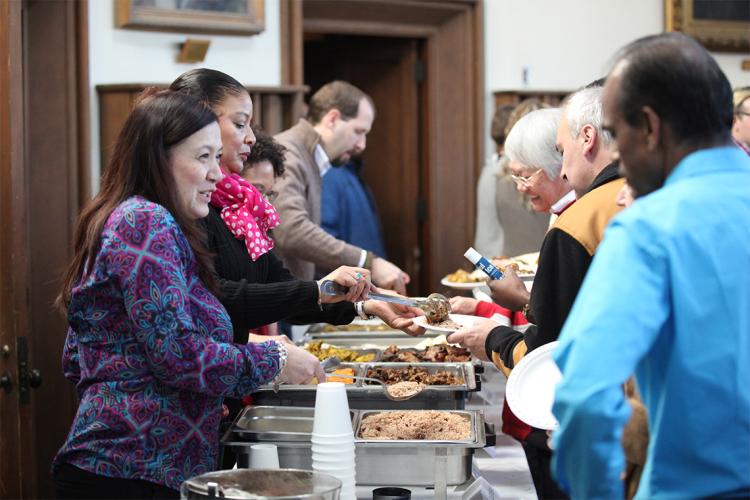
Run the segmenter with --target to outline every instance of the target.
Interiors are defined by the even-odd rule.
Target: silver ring
[[[355,275],[355,280],[358,281],[362,279],[363,275],[361,273],[357,272]]]

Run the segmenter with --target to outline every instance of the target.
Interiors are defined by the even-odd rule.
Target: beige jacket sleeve
[[[282,224],[274,230],[274,237],[284,259],[289,262],[290,269],[294,272],[294,261],[307,261],[326,271],[344,265],[356,266],[359,262],[362,252],[360,248],[333,237],[320,227],[320,206],[322,182],[316,165],[306,165],[295,151],[289,150],[286,154],[286,170],[284,176],[277,184],[278,195],[276,206]]]

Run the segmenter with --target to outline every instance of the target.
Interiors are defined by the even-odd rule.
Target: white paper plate
[[[449,281],[446,277],[443,277],[440,282],[443,286],[455,289],[470,290],[479,287],[484,286],[488,283],[486,281],[476,282],[469,282],[465,283]]]
[[[425,316],[418,316],[412,319],[414,323],[428,330],[449,333],[456,331],[456,329],[436,326],[428,323]],[[479,318],[477,316],[458,314],[449,314],[449,318],[461,326],[466,326],[471,324]]]
[[[562,376],[552,357],[553,352],[559,343],[555,341],[538,348],[523,357],[511,372],[507,382],[505,395],[510,408],[520,420],[533,427],[546,430],[556,430],[559,424],[552,413],[554,398],[555,385],[561,380]]]

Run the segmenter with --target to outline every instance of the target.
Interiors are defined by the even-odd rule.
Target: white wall
[[[169,83],[183,72],[196,67],[207,67],[226,72],[244,84],[262,86],[280,85],[281,79],[280,27],[279,4],[276,0],[267,0],[265,6],[265,31],[255,36],[232,36],[168,33],[115,29],[114,0],[95,0],[89,2],[89,59],[90,85],[92,192],[98,192],[100,167],[99,134],[99,111],[95,86],[99,84],[118,83]],[[188,36],[201,39],[210,39],[211,43],[205,61],[199,64],[177,64],[178,44],[185,41]]]
[[[637,38],[661,32],[663,28],[663,2],[659,0],[485,0],[485,34],[486,150],[487,156],[493,152],[494,144],[489,138],[489,126],[494,108],[492,92],[500,90],[572,90],[606,74],[611,58],[620,47]],[[733,87],[750,85],[750,72],[740,70],[740,61],[748,55],[736,54],[714,54]],[[527,80],[522,80],[525,68]]]

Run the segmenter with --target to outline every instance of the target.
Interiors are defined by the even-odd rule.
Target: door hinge
[[[428,207],[427,200],[423,199],[418,199],[416,205],[416,217],[418,222],[423,222],[427,220],[428,214]]]
[[[414,62],[414,77],[415,81],[419,86],[423,83],[426,77],[426,70],[424,62],[420,58]]]

